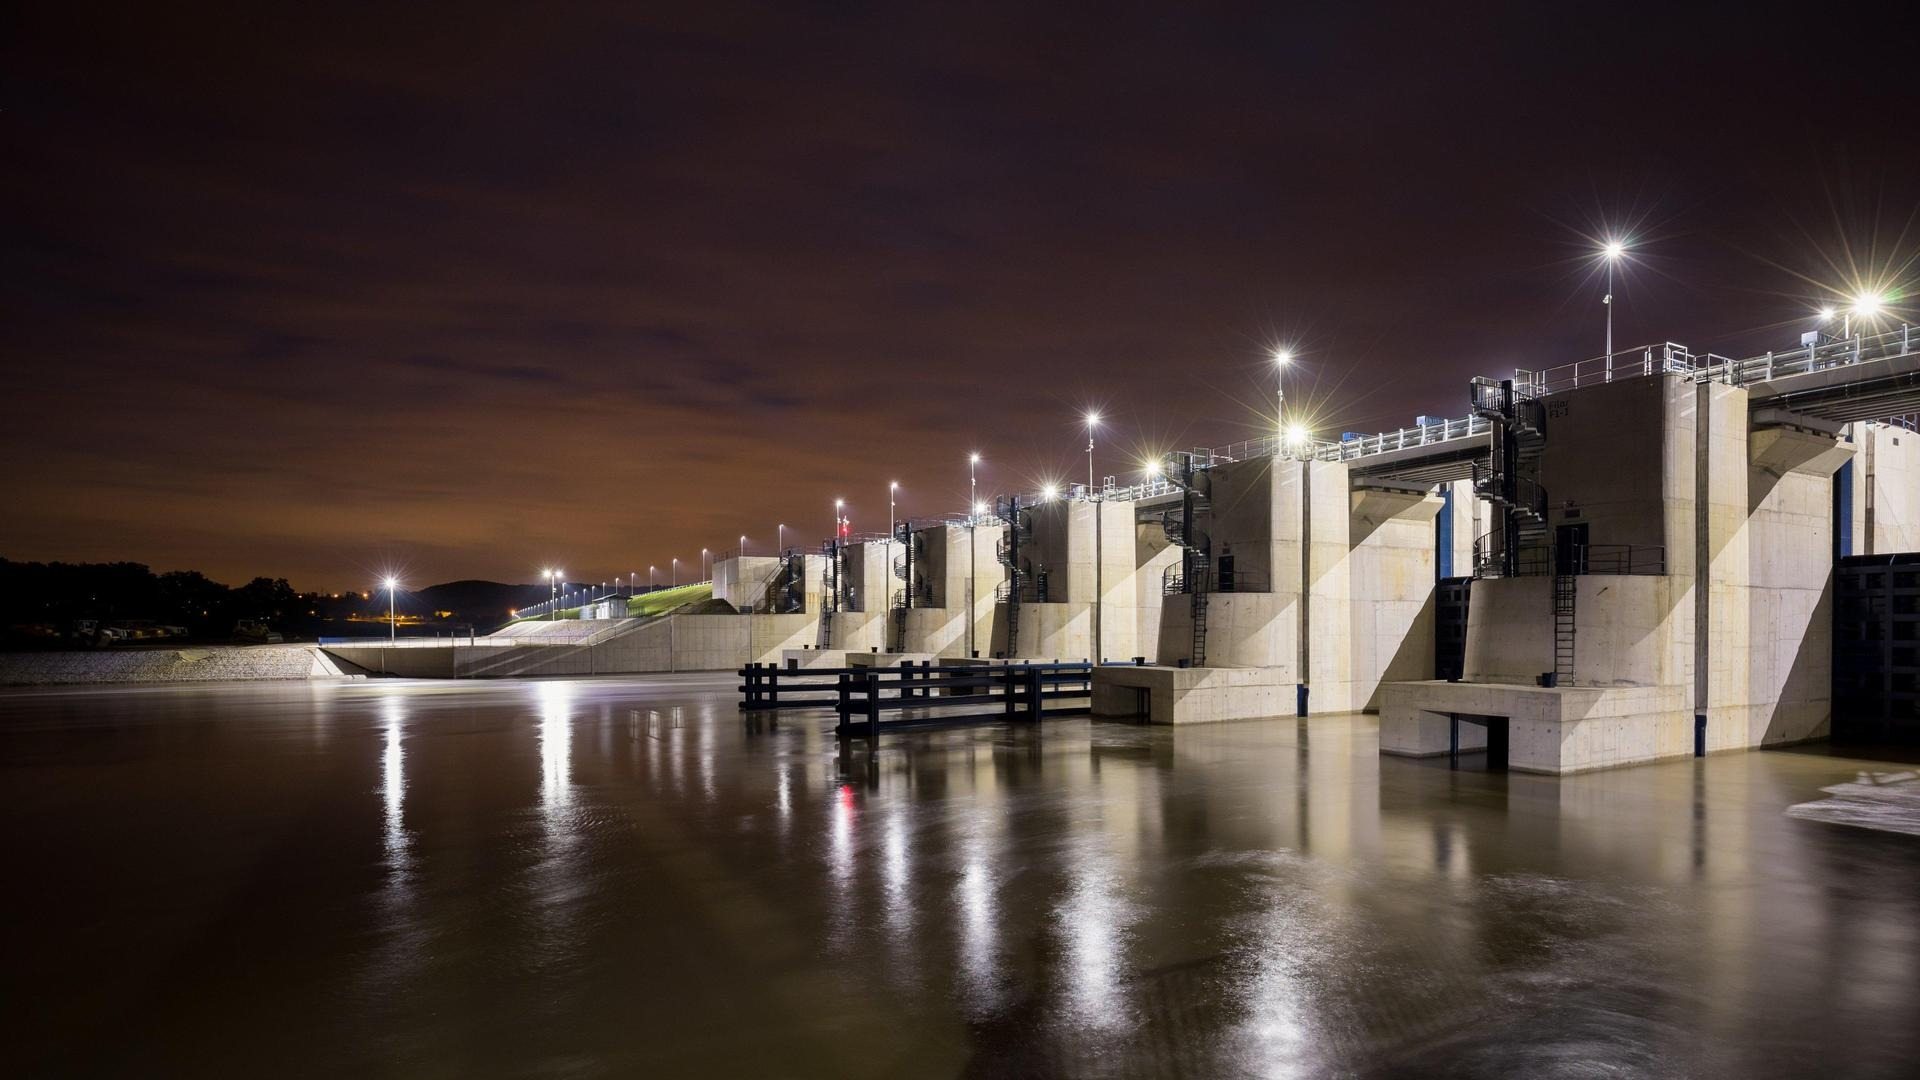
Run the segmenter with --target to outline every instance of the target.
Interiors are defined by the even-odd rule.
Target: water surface
[[[913,733],[844,752],[818,716],[749,725],[737,714],[730,676],[489,683],[388,682],[14,692],[0,695],[7,945],[0,1064],[5,1075],[788,1076],[1913,1076],[1920,1050],[1920,839],[1788,818],[1785,808],[1885,765],[1815,751],[1735,754],[1554,780],[1380,757],[1371,717],[1255,722],[1174,730],[1086,720]]]

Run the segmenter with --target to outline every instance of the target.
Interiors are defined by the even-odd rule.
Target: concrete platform
[[[1385,754],[1420,757],[1447,754],[1452,717],[1474,717],[1506,728],[1509,770],[1558,775],[1690,755],[1693,723],[1684,687],[1582,687],[1546,688],[1513,684],[1422,681],[1384,684],[1382,691],[1380,750]],[[1487,723],[1461,723],[1461,750],[1482,749],[1488,745]]]
[[[1184,724],[1295,716],[1297,684],[1271,668],[1228,668],[1108,665],[1093,669],[1092,713],[1096,716],[1119,717],[1143,716],[1153,724]]]
[[[939,660],[934,654],[923,652],[894,652],[866,653],[849,651],[846,655],[846,666],[859,667],[898,668],[902,662],[909,662],[915,665]]]
[[[801,648],[797,649],[789,648],[781,651],[781,666],[786,669],[836,668],[849,666],[849,654],[848,650]]]

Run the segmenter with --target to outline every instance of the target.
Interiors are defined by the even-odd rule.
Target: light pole
[[[743,533],[739,539],[739,557],[744,558],[746,555],[747,536]]]
[[[1088,474],[1087,499],[1093,498],[1094,484],[1094,431],[1100,420],[1099,413],[1090,411],[1085,416],[1088,432],[1087,452],[1088,458]]]
[[[980,462],[981,456],[977,451],[969,454],[969,470],[970,492],[969,502],[975,516],[978,517],[977,478],[977,466]]]
[[[391,577],[385,579],[384,584],[389,594],[390,643],[397,643],[397,623],[395,613],[395,593],[397,589],[397,580]]]
[[[1273,357],[1276,371],[1277,433],[1284,437],[1286,430],[1284,410],[1284,371],[1294,358],[1289,350],[1283,348],[1275,350]]]
[[[1622,258],[1626,249],[1624,244],[1617,240],[1608,240],[1602,249],[1607,271],[1607,285],[1603,303],[1606,308],[1606,366],[1611,370],[1611,358],[1613,354],[1613,285],[1615,264]]]
[[[896,529],[896,506],[899,483],[895,481],[890,483],[889,490],[889,531],[888,536],[890,545]]]
[[[650,564],[649,569],[649,583],[650,589],[656,585],[657,579],[657,565]]]
[[[834,502],[834,522],[832,534],[836,544],[841,537],[841,531],[844,521],[842,514],[844,499],[836,498]]]
[[[549,620],[553,621],[557,613],[558,584],[560,577],[561,571],[557,569],[547,569],[544,573],[550,583]]]
[[[709,580],[711,576],[711,572],[709,568],[709,549],[703,547],[701,550],[703,573]]]
[[[677,588],[677,557],[670,558],[670,587]]]
[[[777,524],[776,538],[776,556],[780,555],[784,550],[784,523]]]

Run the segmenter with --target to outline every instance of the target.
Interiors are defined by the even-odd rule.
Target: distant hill
[[[512,610],[548,600],[549,588],[546,584],[517,585],[477,580],[462,580],[429,586],[416,591],[410,608],[437,611],[451,611],[458,617],[484,622],[497,622],[506,620]]]

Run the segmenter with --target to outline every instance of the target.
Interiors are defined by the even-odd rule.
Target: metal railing
[[[1516,555],[1514,577],[1609,575],[1624,576],[1660,576],[1667,573],[1664,545],[1595,544],[1578,546],[1567,552],[1565,561],[1551,545],[1539,545],[1522,548]],[[1491,551],[1483,553],[1476,550],[1476,578],[1503,577],[1499,561]]]
[[[1696,354],[1682,345],[1670,341],[1633,348],[1535,371],[1516,369],[1515,389],[1535,397],[1625,379],[1662,374],[1691,374],[1718,363],[1725,363],[1728,359],[1711,354]]]
[[[1710,381],[1742,386],[1791,375],[1805,374],[1875,360],[1908,355],[1920,349],[1920,327],[1903,324],[1898,328],[1877,334],[1825,340],[1784,352],[1770,352],[1740,360],[1712,358],[1718,362],[1701,367],[1695,374],[1696,381]]]
[[[624,585],[607,589],[595,585],[577,587],[570,591],[563,590],[553,599],[523,608],[514,609],[512,613],[516,619],[539,618],[555,612],[569,610],[610,599],[631,597],[647,590],[636,590]]]
[[[1271,579],[1265,572],[1235,570],[1226,574],[1213,567],[1199,570],[1190,576],[1182,573],[1182,566],[1170,565],[1163,572],[1162,594],[1168,596],[1189,594],[1197,584],[1199,592],[1214,594],[1249,593],[1265,593],[1271,591]]]

